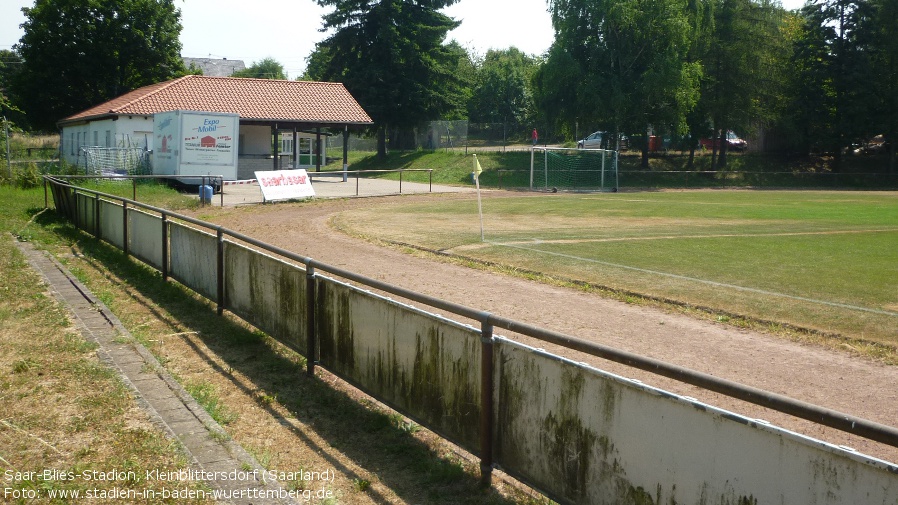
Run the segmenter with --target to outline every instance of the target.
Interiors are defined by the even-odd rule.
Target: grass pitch
[[[378,208],[341,216],[342,225],[387,240],[394,240],[541,273],[757,319],[894,345],[898,344],[898,196],[893,192],[744,191],[684,191],[601,194],[544,194],[533,196],[483,198],[483,220],[485,241],[481,241],[476,201],[438,201]]]

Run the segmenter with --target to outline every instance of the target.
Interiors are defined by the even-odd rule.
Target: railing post
[[[45,177],[43,180],[44,198],[45,204],[45,208],[48,208],[48,185],[47,180]]]
[[[169,254],[168,231],[168,219],[167,214],[163,213],[161,216],[162,222],[162,251],[161,272],[163,281],[167,281],[169,274]]]
[[[217,295],[217,312],[220,317],[223,313],[225,301],[224,300],[225,293],[224,284],[224,237],[222,229],[218,227],[217,232]]]
[[[432,192],[432,175],[433,169],[429,169],[429,192],[433,193]]]
[[[403,172],[401,169],[399,172],[399,193],[402,194],[402,184]]]
[[[102,239],[101,235],[100,220],[100,199],[99,194],[95,194],[95,207],[94,211],[95,225],[95,236],[98,240]]]
[[[316,308],[316,276],[314,267],[310,263],[306,265],[306,300],[307,342],[306,359],[307,363],[306,370],[308,376],[313,378],[317,354],[317,349],[316,320],[315,316]]]
[[[129,253],[128,240],[128,206],[127,202],[123,200],[122,202],[123,212],[123,246],[122,248],[125,255],[127,257]]]
[[[480,457],[481,484],[487,488],[491,483],[493,460],[493,429],[494,409],[493,400],[494,378],[493,356],[494,350],[493,325],[489,323],[488,319],[481,324],[481,382]]]
[[[137,201],[136,196],[136,186],[137,178],[135,177],[133,178],[132,179],[132,200]]]

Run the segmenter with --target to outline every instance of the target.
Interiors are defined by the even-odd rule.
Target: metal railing
[[[220,189],[223,185],[223,176],[214,176],[210,175],[202,176],[132,175],[53,175],[52,178],[63,180],[132,180],[132,200],[137,201],[137,182],[140,180],[175,180],[182,181],[185,179],[197,179],[199,187],[217,183]],[[44,187],[45,199],[45,207],[48,206],[48,200],[47,187],[45,183]],[[223,190],[220,194],[220,206],[224,206]],[[200,194],[200,204],[205,206],[205,200]]]
[[[307,172],[310,177],[331,177],[329,178],[339,177],[343,178],[343,182],[347,182],[349,174],[355,174],[356,188],[356,196],[359,196],[359,182],[363,174],[394,173],[399,173],[399,193],[402,193],[403,174],[407,172],[428,172],[428,178],[429,192],[432,192],[432,177],[433,169],[386,169],[382,170],[356,170],[317,172]]]

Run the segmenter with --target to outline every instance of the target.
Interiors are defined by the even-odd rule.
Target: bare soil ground
[[[204,209],[202,218],[325,263],[420,292],[657,359],[887,425],[894,425],[898,415],[898,367],[882,364],[853,352],[791,341],[781,337],[690,317],[674,310],[620,302],[575,289],[555,286],[469,267],[430,255],[375,244],[334,229],[332,219],[342,213],[378,205],[394,205],[429,198],[473,198],[469,195],[420,195],[393,197],[321,201],[281,205]],[[594,366],[754,418],[763,419],[789,429],[890,461],[898,461],[897,449],[630,368],[554,346],[525,340],[525,342]]]

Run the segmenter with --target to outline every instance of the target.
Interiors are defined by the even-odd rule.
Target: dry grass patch
[[[121,499],[102,497],[116,489],[128,492],[160,491],[163,483],[146,479],[146,470],[177,470],[186,466],[187,461],[171,440],[165,437],[137,406],[129,391],[113,372],[97,359],[95,344],[85,340],[68,318],[63,308],[43,287],[38,275],[31,270],[5,233],[0,245],[0,338],[3,350],[0,354],[0,458],[4,470],[2,503],[67,503],[73,499],[51,499],[51,492],[92,492],[101,497],[90,503],[121,503]],[[116,478],[95,480],[87,476],[104,475],[115,472]]]

